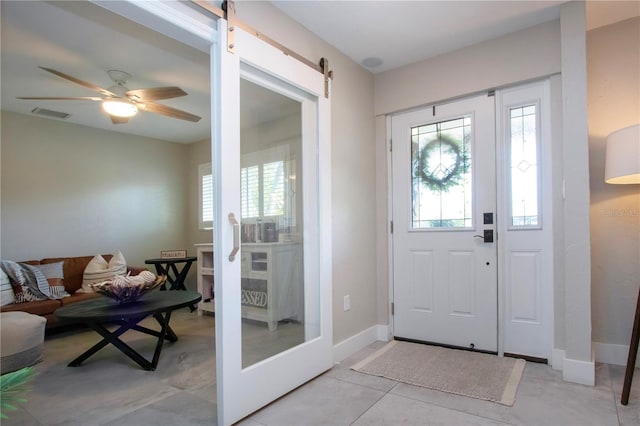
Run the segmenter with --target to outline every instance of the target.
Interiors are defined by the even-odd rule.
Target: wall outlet
[[[346,311],[350,310],[350,295],[346,295],[345,294],[343,303],[344,307],[344,311]]]

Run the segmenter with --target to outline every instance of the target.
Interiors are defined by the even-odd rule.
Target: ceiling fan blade
[[[88,82],[81,80],[69,75],[59,71],[49,68],[39,66],[39,68],[79,85],[80,85],[109,97],[118,97],[118,95],[100,87]]]
[[[17,97],[17,99],[30,100],[81,100],[100,101],[104,100],[103,98],[99,97]]]
[[[130,90],[124,93],[127,97],[132,98],[137,101],[152,100],[158,100],[175,98],[185,96],[188,94],[181,89],[181,88],[173,86],[163,87],[137,89]]]
[[[178,109],[151,102],[137,103],[136,105],[139,109],[163,115],[170,117],[184,120],[188,121],[197,122],[202,118],[198,116]]]
[[[124,124],[128,123],[129,119],[129,117],[121,117],[110,115],[111,120],[113,124]]]

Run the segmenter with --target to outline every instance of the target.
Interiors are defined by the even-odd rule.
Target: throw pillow
[[[64,261],[59,262],[34,265],[37,268],[43,273],[49,285],[52,298],[59,299],[65,297],[69,297],[70,295],[66,290],[64,286],[64,278],[63,269]]]
[[[127,272],[127,268],[126,261],[122,253],[118,251],[108,263],[101,255],[97,255],[89,262],[84,271],[82,288],[77,292],[90,293],[94,292],[90,285],[111,279],[115,276],[124,276]]]
[[[9,278],[4,271],[0,268],[0,306],[2,306],[13,303],[15,299],[14,294]]]
[[[13,290],[15,299],[15,303],[20,303],[48,299],[51,295],[49,285],[43,273],[37,268],[31,265],[5,260],[0,262],[1,269],[9,276]]]

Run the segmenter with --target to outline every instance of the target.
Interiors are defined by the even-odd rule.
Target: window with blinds
[[[248,219],[269,216],[280,216],[284,215],[285,205],[285,161],[277,161],[268,163],[241,168],[241,188],[242,210],[242,219]]]
[[[242,212],[242,218],[255,218],[260,216],[260,179],[259,166],[255,165],[255,166],[241,168],[241,190]]]
[[[199,214],[199,229],[213,229],[213,179],[211,163],[199,165],[199,171],[200,193],[199,199],[200,203]]]
[[[282,147],[266,150],[244,157],[241,169],[241,211],[243,220],[280,216],[287,219],[285,223],[289,226],[295,225],[295,204],[294,193],[289,182],[289,174],[295,173],[295,169],[288,158],[288,150]],[[211,163],[199,165],[199,174],[200,190],[199,197],[200,229],[213,229],[213,179]],[[274,161],[274,157],[283,159]]]
[[[276,162],[268,163],[263,165],[263,182],[262,182],[264,198],[263,209],[263,216],[279,216],[284,215],[285,183],[284,174],[284,161],[278,161]]]

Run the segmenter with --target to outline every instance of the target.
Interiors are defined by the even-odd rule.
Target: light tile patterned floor
[[[384,342],[376,342],[337,365],[328,372],[278,400],[241,422],[244,426],[325,425],[520,425],[640,425],[640,375],[637,371],[629,405],[625,407],[619,403],[624,373],[624,367],[601,364],[597,366],[597,386],[589,387],[563,382],[560,373],[546,366],[528,363],[516,397],[516,404],[511,407],[425,389],[355,372],[348,368],[382,346]],[[66,367],[69,361],[96,341],[98,337],[93,331],[75,331],[48,337],[45,342],[45,360],[36,366],[37,375],[25,409],[10,414],[10,419],[1,421],[3,426],[78,425],[87,426],[108,424],[125,426],[164,425],[179,426],[216,424],[215,353],[213,342],[213,317],[207,316],[199,317],[185,309],[174,314],[171,324],[181,340],[165,345],[157,371],[143,371],[113,348],[107,347],[77,368]],[[147,355],[153,352],[153,341],[133,332],[127,342]]]

